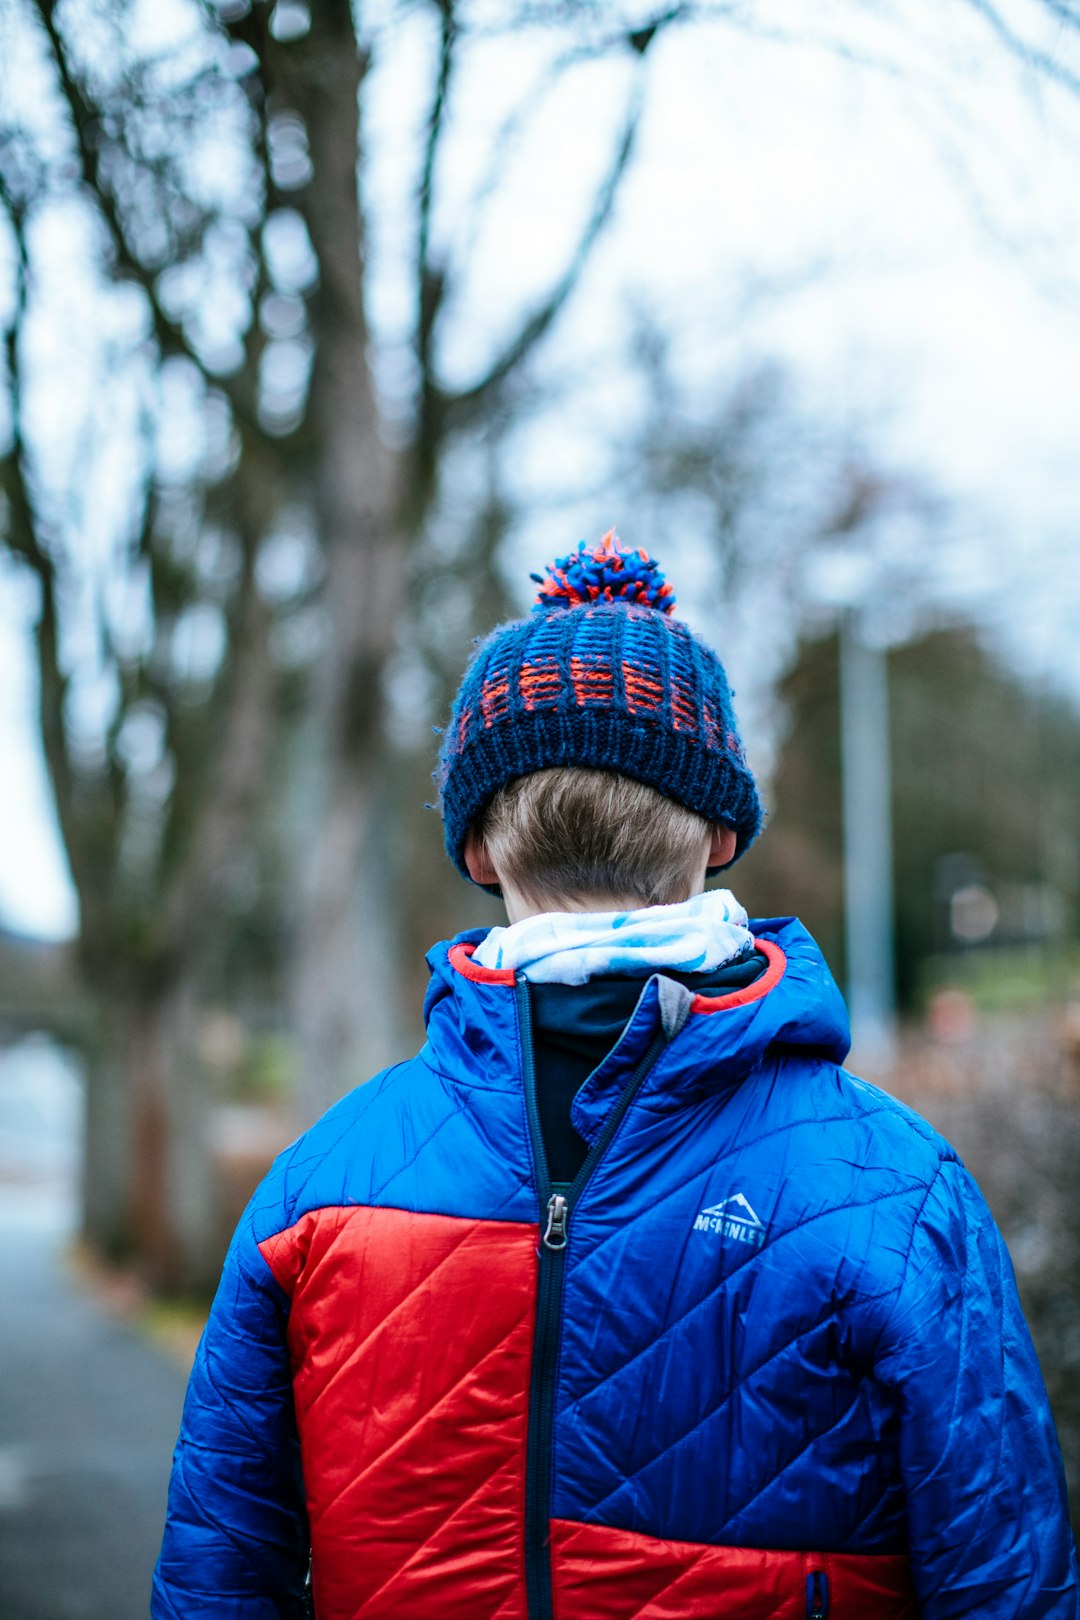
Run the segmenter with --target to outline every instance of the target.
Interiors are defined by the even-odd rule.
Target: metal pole
[[[847,609],[840,617],[840,687],[845,905],[849,1005],[856,1059],[876,1067],[888,1065],[895,1052],[895,1018],[892,871],[891,787],[886,654],[866,643],[858,609]]]

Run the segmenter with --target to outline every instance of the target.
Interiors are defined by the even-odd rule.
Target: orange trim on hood
[[[465,977],[476,982],[514,986],[516,976],[513,969],[492,969],[473,962],[472,958],[476,948],[475,944],[464,942],[451,946],[448,955],[451,966]]]
[[[779,983],[786,969],[787,959],[783,950],[775,942],[759,938],[755,940],[756,949],[766,956],[769,964],[764,973],[753,983],[740,989],[721,996],[711,997],[699,994],[694,997],[691,1004],[691,1013],[709,1014],[748,1004],[763,998]]]

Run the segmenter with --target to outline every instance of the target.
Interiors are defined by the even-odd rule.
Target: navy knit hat
[[[592,549],[582,540],[577,551],[549,566],[530,617],[498,627],[480,642],[463,678],[441,748],[437,776],[447,853],[465,877],[464,846],[467,831],[492,796],[512,779],[554,766],[581,766],[612,770],[650,785],[704,817],[737,831],[736,860],[759,832],[762,813],[755,780],[744,758],[724,669],[717,655],[671,614],[676,598],[654,561],[643,550],[624,552],[613,529]]]

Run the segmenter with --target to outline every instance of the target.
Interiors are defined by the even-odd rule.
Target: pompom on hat
[[[724,667],[717,655],[674,615],[675,595],[655,561],[643,550],[625,550],[611,529],[596,546],[585,543],[532,578],[541,585],[530,616],[498,627],[479,643],[462,680],[444,737],[437,772],[447,854],[465,877],[464,847],[467,831],[492,796],[514,778],[555,766],[578,766],[615,771],[650,785],[704,817],[736,830],[735,861],[761,829],[762,811],[755,780],[744,758]]]

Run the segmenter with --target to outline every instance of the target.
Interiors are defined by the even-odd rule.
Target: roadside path
[[[186,1380],[180,1368],[121,1319],[112,1317],[72,1279],[64,1260],[72,1226],[73,1195],[64,1145],[56,1133],[57,1111],[36,1106],[50,1088],[16,1052],[0,1056],[0,1614],[3,1620],[147,1620],[150,1576],[160,1541],[168,1474]]]

